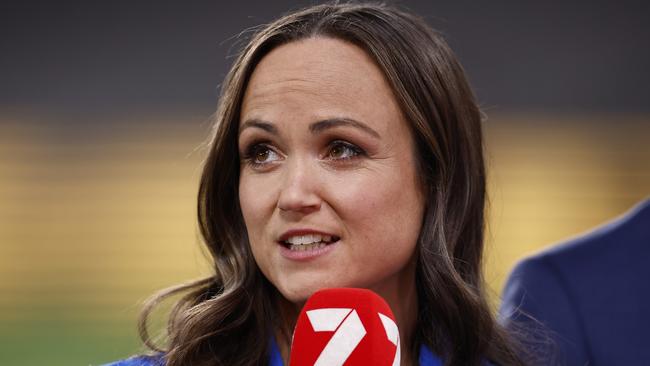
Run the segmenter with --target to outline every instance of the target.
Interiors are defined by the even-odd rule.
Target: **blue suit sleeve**
[[[531,364],[550,365],[585,365],[590,360],[578,307],[572,298],[570,289],[559,271],[544,257],[535,257],[526,260],[517,265],[509,277],[503,292],[503,298],[500,310],[500,317],[505,326],[518,337],[526,352],[524,356]]]

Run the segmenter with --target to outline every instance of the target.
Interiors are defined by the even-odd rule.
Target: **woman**
[[[480,113],[461,67],[444,40],[417,17],[383,5],[318,5],[285,16],[258,31],[239,55],[223,85],[213,137],[200,184],[198,210],[201,232],[215,263],[213,276],[159,294],[146,308],[140,325],[144,343],[164,356],[123,361],[125,365],[151,364],[182,365],[243,365],[280,364],[288,361],[292,329],[304,301],[316,290],[329,287],[359,287],[372,289],[388,301],[396,317],[402,341],[402,365],[435,364],[439,358],[447,365],[520,364],[504,331],[496,324],[486,302],[481,275],[485,189]],[[187,291],[170,315],[167,349],[157,349],[146,332],[146,316],[159,299]]]

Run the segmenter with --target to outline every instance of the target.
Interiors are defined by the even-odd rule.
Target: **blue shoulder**
[[[156,356],[136,356],[126,359],[103,365],[104,366],[164,366],[164,359],[161,354]]]

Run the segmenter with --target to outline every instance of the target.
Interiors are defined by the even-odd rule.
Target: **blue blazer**
[[[646,200],[622,217],[582,237],[572,240],[520,262],[510,275],[504,290],[500,316],[506,326],[525,334],[524,342],[533,358],[544,365],[650,365],[650,200]]]

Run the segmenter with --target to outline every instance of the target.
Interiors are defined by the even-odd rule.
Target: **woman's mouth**
[[[296,235],[290,236],[286,239],[280,242],[283,246],[292,251],[309,251],[314,250],[321,249],[330,244],[337,242],[340,238],[336,236],[316,234],[306,234],[304,235]]]

